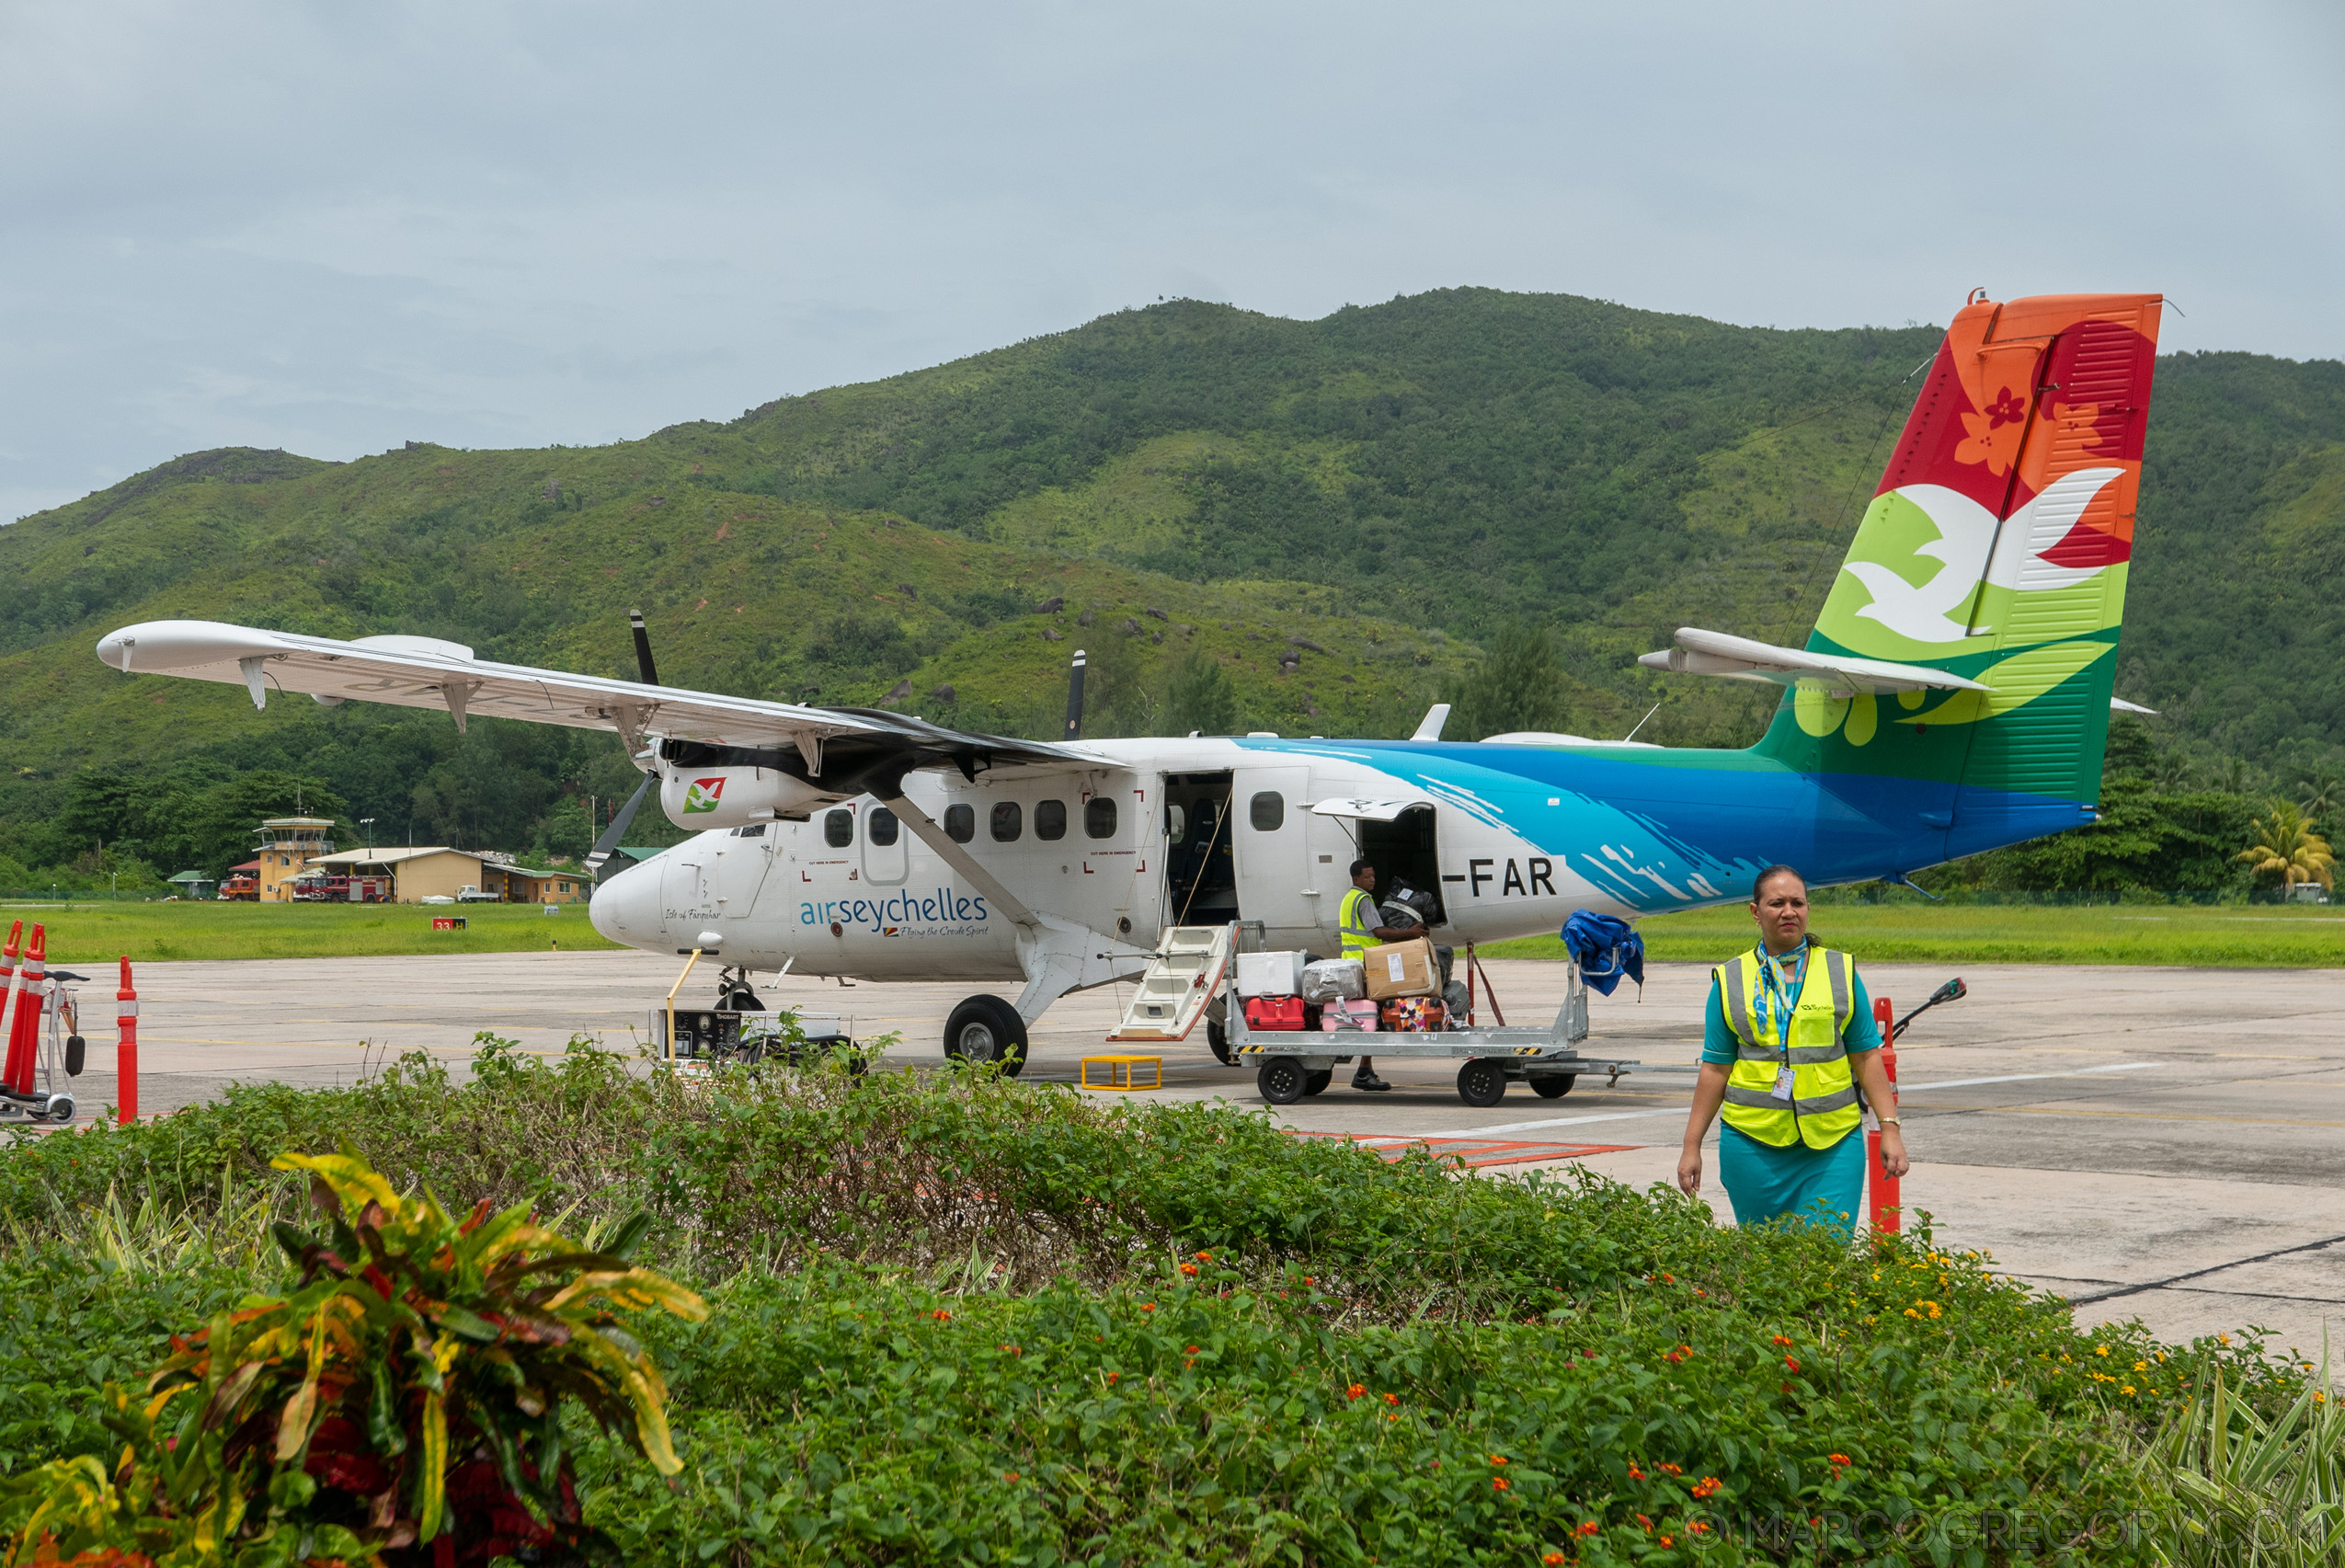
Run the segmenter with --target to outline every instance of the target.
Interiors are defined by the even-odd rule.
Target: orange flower
[[[1510,1462],[1506,1457],[1495,1454],[1489,1456],[1489,1461],[1492,1465],[1503,1467]]]
[[[949,1321],[951,1315],[948,1310],[939,1309],[932,1311],[931,1315],[934,1320],[941,1322]]]
[[[1111,1371],[1105,1374],[1105,1379],[1108,1384],[1112,1385],[1117,1382],[1120,1377],[1119,1373]]]
[[[1147,1312],[1151,1312],[1156,1310],[1156,1304],[1152,1303],[1147,1303],[1140,1306],[1140,1310]]]
[[[1633,1480],[1642,1481],[1647,1479],[1644,1472],[1632,1461],[1629,1467],[1629,1474]]]
[[[1303,1276],[1302,1283],[1308,1287],[1315,1285],[1315,1280],[1313,1276]]]
[[[1837,1467],[1846,1467],[1850,1465],[1852,1461],[1849,1456],[1836,1452],[1827,1456],[1829,1462]]]
[[[1382,1396],[1385,1402],[1390,1405],[1396,1405],[1400,1402],[1397,1394],[1389,1392]]]
[[[1583,1521],[1576,1528],[1575,1534],[1584,1537],[1593,1536],[1599,1533],[1601,1527],[1596,1520]]]
[[[1017,1482],[1020,1478],[1020,1473],[1015,1471],[1005,1472],[1005,1480],[1012,1482]]]
[[[1195,1261],[1202,1263],[1211,1263],[1214,1255],[1208,1251],[1199,1251],[1194,1254]]]
[[[1800,1364],[1796,1358],[1788,1356],[1783,1358],[1788,1369],[1796,1374],[1800,1371]]]
[[[1779,1346],[1789,1347],[1794,1343],[1790,1337],[1777,1333],[1773,1338],[1773,1344]]]
[[[1199,1271],[1197,1265],[1193,1263],[1184,1263],[1180,1265],[1180,1270],[1184,1275],[1195,1276]]]
[[[1496,1477],[1493,1479],[1493,1490],[1503,1492],[1510,1489],[1510,1483],[1503,1477]]]
[[[1559,1551],[1550,1551],[1543,1554],[1540,1562],[1548,1568],[1556,1568],[1566,1562],[1565,1554]]]
[[[1687,1529],[1692,1533],[1699,1534],[1708,1533],[1711,1528],[1707,1524],[1701,1521],[1697,1520],[1688,1522]]]
[[[1717,1477],[1704,1477],[1691,1487],[1692,1495],[1698,1499],[1706,1499],[1716,1492],[1722,1483]]]
[[[1356,1401],[1364,1396],[1367,1391],[1363,1384],[1356,1382],[1349,1385],[1345,1391],[1347,1399]]]
[[[1649,1516],[1641,1513],[1634,1516],[1638,1523],[1649,1532],[1652,1528],[1652,1521]]]
[[[1664,1463],[1657,1468],[1671,1475],[1677,1475],[1682,1474],[1682,1468],[1673,1463]]]
[[[1191,1345],[1185,1347],[1184,1355],[1195,1356],[1200,1354],[1200,1348],[1196,1345]]]
[[[1674,1544],[1674,1537],[1667,1535],[1664,1535],[1658,1538],[1658,1544],[1664,1549],[1671,1548]]]

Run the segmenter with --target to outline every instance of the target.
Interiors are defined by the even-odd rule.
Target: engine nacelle
[[[778,770],[750,766],[727,766],[672,771],[663,768],[659,795],[662,812],[678,827],[692,830],[728,829],[770,820],[781,815],[801,816],[813,808],[847,798]]]

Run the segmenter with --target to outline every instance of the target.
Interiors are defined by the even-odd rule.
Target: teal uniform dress
[[[1862,1207],[1865,1139],[1860,1129],[1824,1150],[1811,1149],[1802,1142],[1780,1148],[1764,1143],[1722,1122],[1720,1127],[1719,1172],[1739,1225],[1755,1225],[1786,1215],[1803,1215],[1817,1223],[1853,1231]],[[1714,975],[1706,1004],[1702,1062],[1732,1066],[1739,1048]],[[1852,1010],[1840,1039],[1850,1057],[1880,1048],[1882,1042],[1864,982],[1851,966]],[[1774,963],[1780,982],[1796,996],[1808,950],[1804,947]]]

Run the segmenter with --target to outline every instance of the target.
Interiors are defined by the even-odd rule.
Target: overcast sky
[[[1702,4],[1024,6],[451,0],[0,0],[0,520],[66,501],[181,452],[236,443],[343,459],[418,439],[469,447],[600,442],[815,388],[924,366],[1180,293],[1299,318],[1451,284],[1573,292],[1741,323],[1790,326],[1944,321],[1966,293],[2164,290],[2187,315],[2167,320],[2166,347],[2345,356],[2345,6],[2338,4]]]

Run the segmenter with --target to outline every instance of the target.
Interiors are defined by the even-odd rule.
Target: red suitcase
[[[1248,1029],[1261,1031],[1300,1031],[1306,1027],[1305,1012],[1306,1004],[1301,997],[1257,997],[1245,1000],[1245,1012]]]

